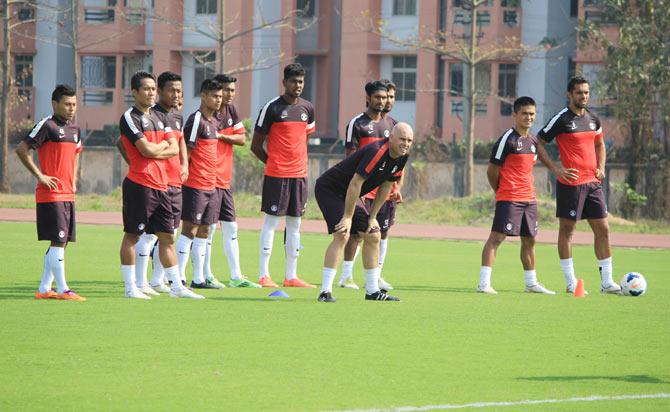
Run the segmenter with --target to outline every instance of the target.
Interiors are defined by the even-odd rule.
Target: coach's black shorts
[[[608,216],[607,206],[601,183],[597,182],[592,182],[574,186],[563,184],[557,180],[556,193],[556,216],[560,218],[565,218],[573,220],[586,219],[600,219]]]
[[[230,222],[234,222],[236,218],[234,200],[230,189],[217,188],[218,196],[220,200],[220,210],[218,218],[221,221]]]
[[[376,218],[379,223],[380,227],[382,233],[387,232],[394,223],[395,212],[396,206],[396,202],[392,200],[386,200],[382,206],[377,214]],[[374,199],[365,198],[364,200],[367,210],[371,211]]]
[[[36,222],[37,226],[38,240],[46,240],[59,243],[76,242],[76,232],[75,209],[74,202],[48,202],[46,203],[36,203]]]
[[[163,191],[143,186],[125,177],[122,185],[123,207],[123,216],[124,232],[136,234],[146,233],[174,233],[174,215],[172,209],[172,200],[167,191]]]
[[[181,219],[191,222],[198,225],[209,225],[217,222],[220,208],[220,199],[217,190],[213,189],[208,191],[196,189],[186,186],[182,186],[182,210]]]
[[[494,219],[491,231],[499,232],[509,236],[535,237],[538,231],[537,212],[537,206],[535,202],[525,202],[497,201],[496,206]]]
[[[308,192],[307,185],[307,178],[281,178],[266,176],[264,178],[262,194],[262,211],[268,215],[301,217],[304,215]]]
[[[174,229],[178,229],[180,225],[181,218],[182,202],[182,188],[177,186],[168,186],[168,195],[170,199],[172,209],[174,224]]]
[[[330,234],[334,233],[334,228],[340,221],[344,215],[345,199],[341,194],[337,194],[325,185],[320,183],[318,179],[315,186],[315,198],[327,224],[328,232]],[[365,232],[368,228],[369,214],[363,202],[359,199],[356,204],[351,226],[350,233]]]

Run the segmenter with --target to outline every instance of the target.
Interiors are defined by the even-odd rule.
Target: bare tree
[[[404,37],[399,37],[386,27],[384,21],[375,18],[368,13],[363,14],[362,24],[364,29],[381,37],[402,48],[425,51],[450,60],[462,63],[465,67],[466,80],[462,91],[449,90],[452,94],[461,95],[466,102],[465,109],[465,127],[466,159],[464,179],[464,196],[471,196],[474,191],[474,147],[475,129],[474,114],[477,101],[488,96],[488,92],[483,91],[478,88],[476,75],[477,66],[489,62],[503,59],[512,60],[517,60],[531,52],[532,48],[523,45],[517,37],[486,38],[477,24],[477,10],[488,3],[488,0],[463,0],[462,5],[464,29],[462,33],[448,32],[420,27],[415,35]]]

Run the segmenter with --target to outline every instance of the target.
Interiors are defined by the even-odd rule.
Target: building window
[[[598,10],[585,10],[585,21],[591,21],[595,23],[599,23],[603,25],[611,25],[615,24],[615,22]]]
[[[416,15],[416,0],[393,0],[393,16],[402,15],[407,15],[412,16]]]
[[[33,66],[33,56],[29,55],[16,55],[14,59],[15,74],[16,84],[19,88],[24,87],[33,87],[33,74],[32,70]]]
[[[518,25],[517,11],[515,10],[505,10],[503,14],[503,20],[504,24],[510,27],[514,27]]]
[[[481,63],[476,65],[475,72],[475,86],[478,94],[483,95],[489,95],[491,91],[491,64],[487,63]]]
[[[459,25],[470,25],[471,21],[471,11],[457,10],[454,14],[454,24]],[[477,26],[489,26],[491,22],[491,15],[489,11],[477,11]]]
[[[81,56],[81,88],[116,88],[115,78],[116,79],[116,56]]]
[[[485,102],[479,102],[475,103],[475,115],[478,116],[483,116],[487,114],[487,103]]]
[[[297,0],[296,4],[296,8],[298,11],[298,17],[310,18],[314,17],[315,13],[315,0]]]
[[[517,8],[519,7],[519,0],[501,0],[501,5],[502,7]]]
[[[478,11],[477,14],[477,26],[489,26],[491,22],[491,15],[489,11]]]
[[[30,7],[21,7],[18,12],[18,19],[21,21],[26,21],[33,18],[34,16],[34,9]]]
[[[463,75],[463,63],[451,63],[449,66],[450,73],[449,80],[449,96],[458,96],[463,94],[463,84],[464,80]]]
[[[124,99],[127,104],[133,104],[134,99],[130,90],[131,88],[130,82],[133,75],[139,71],[145,71],[151,73],[153,72],[152,61],[152,52],[147,52],[143,54],[127,56],[123,56],[122,69],[122,80],[123,88],[126,90]]]
[[[576,72],[576,64],[574,59],[573,58],[569,58],[568,61],[568,77],[567,81],[569,82],[570,79],[575,76]]]
[[[392,61],[392,81],[397,85],[396,100],[399,101],[415,101],[416,75],[416,65],[417,61],[416,56],[393,56]]]
[[[313,84],[315,84],[315,56],[309,56],[301,55],[296,58],[296,62],[301,64],[305,70],[304,87],[303,86],[302,96],[303,98],[312,102],[316,99],[314,94],[315,90],[314,89]]]
[[[579,0],[571,0],[570,5],[570,17],[576,17],[578,16],[579,4]]]
[[[518,64],[500,64],[499,67],[498,90],[498,94],[500,97],[509,98],[516,96],[516,83],[518,68]],[[512,104],[502,101],[500,103],[500,114],[503,116],[509,116],[512,114],[513,108]]]
[[[215,74],[215,66],[216,56],[214,52],[193,52],[194,66],[194,83],[193,88],[195,97],[199,96],[201,84],[205,79],[212,78]]]
[[[463,115],[464,109],[464,104],[462,100],[452,100],[451,103],[451,115],[460,117]]]
[[[217,14],[217,0],[196,0],[196,14]]]

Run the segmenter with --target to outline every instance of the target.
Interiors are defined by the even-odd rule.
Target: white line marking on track
[[[593,395],[585,397],[577,397],[558,399],[525,400],[517,401],[481,402],[462,404],[449,404],[437,405],[415,406],[408,406],[388,408],[364,409],[358,409],[344,410],[339,412],[408,412],[438,410],[475,408],[482,408],[506,406],[549,404],[553,404],[575,402],[617,401],[620,400],[645,399],[653,399],[670,398],[670,393],[659,393],[655,394],[620,395],[616,396]]]

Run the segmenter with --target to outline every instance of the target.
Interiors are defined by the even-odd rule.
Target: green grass
[[[66,263],[71,287],[90,299],[83,303],[32,300],[31,296],[38,284],[45,244],[36,242],[34,224],[0,223],[3,232],[0,353],[0,410],[332,410],[354,408],[377,408],[605,395],[670,393],[670,307],[667,264],[670,254],[667,250],[614,249],[616,278],[633,269],[645,274],[650,285],[647,295],[637,298],[600,295],[591,247],[574,247],[577,272],[584,277],[591,296],[579,300],[560,292],[556,297],[522,294],[522,276],[518,261],[518,243],[506,243],[500,248],[492,280],[500,295],[489,296],[473,293],[478,280],[480,243],[397,239],[390,241],[385,277],[397,287],[402,303],[364,302],[362,292],[336,289],[337,304],[317,304],[315,290],[288,290],[289,300],[267,299],[268,290],[240,290],[206,291],[206,301],[181,301],[162,296],[149,302],[125,300],[118,265],[118,248],[122,233],[120,227],[79,226],[78,242],[68,247]],[[645,411],[670,409],[670,399],[517,406],[495,410]],[[304,234],[300,270],[306,280],[320,284],[320,268],[328,236]],[[537,246],[538,277],[547,287],[560,291],[564,287],[553,246]],[[257,272],[257,232],[240,232],[242,267],[250,274]],[[213,262],[220,279],[226,277],[219,236],[216,237]],[[271,265],[278,281],[284,263],[278,236]],[[360,284],[362,276],[358,263],[355,275]]]
[[[463,226],[490,227],[495,207],[495,201],[492,193],[465,198],[444,198],[428,200],[413,200],[402,204],[397,208],[396,223],[439,224]],[[645,219],[630,221],[614,215],[610,215],[610,227],[613,232],[670,234],[670,222]],[[109,195],[86,194],[77,196],[77,211],[114,211],[121,212],[121,191],[117,189]],[[235,195],[236,214],[241,217],[260,217],[261,196],[238,191]],[[555,217],[555,200],[541,197],[538,201],[538,219],[542,229],[558,229],[558,221]],[[0,207],[13,208],[34,208],[34,194],[0,194]],[[304,218],[321,220],[322,216],[313,197],[309,200]],[[588,224],[581,220],[576,229],[582,231],[590,231]]]

